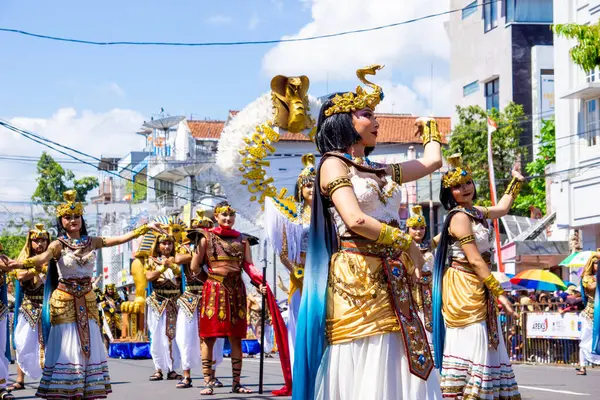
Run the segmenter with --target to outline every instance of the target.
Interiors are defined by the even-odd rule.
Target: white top
[[[89,278],[93,277],[96,258],[96,250],[90,250],[89,246],[85,248],[74,250],[64,245],[61,256],[57,263],[59,277],[60,279],[81,278]]]
[[[492,251],[493,245],[493,231],[488,227],[484,226],[484,224],[476,220],[472,220],[472,228],[475,239],[476,246],[481,254]],[[455,259],[467,259],[462,249],[458,240],[453,240],[448,250],[451,257]]]
[[[401,186],[392,180],[390,176],[385,177],[386,184],[381,190],[376,180],[366,175],[357,175],[355,167],[350,167],[349,175],[359,204],[362,211],[380,222],[389,224],[393,222],[397,225],[399,221],[399,211],[401,206],[402,198]],[[349,235],[350,231],[335,208],[331,206],[330,211],[334,219],[339,236]]]

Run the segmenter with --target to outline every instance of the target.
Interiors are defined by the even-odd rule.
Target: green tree
[[[588,72],[593,70],[600,65],[600,21],[596,24],[592,25],[564,24],[558,24],[552,26],[553,31],[559,36],[569,39],[576,39],[578,44],[570,50],[571,59],[585,71]]]
[[[126,184],[126,191],[133,194],[132,203],[137,203],[141,202],[145,200],[147,195],[147,185],[136,182],[134,183],[129,180]]]
[[[72,188],[77,191],[77,201],[84,201],[88,193],[99,185],[97,177],[84,177],[80,179],[75,179],[74,173],[70,170],[66,170],[47,153],[43,152],[37,165],[38,176],[36,180],[38,184],[31,200],[47,203],[57,203],[63,201],[63,192]]]
[[[539,152],[535,159],[527,165],[525,169],[528,174],[534,177],[527,183],[530,189],[530,193],[518,197],[514,206],[521,210],[528,209],[529,205],[539,208],[545,215],[546,211],[546,185],[545,172],[546,166],[554,162],[556,158],[555,123],[553,119],[548,120],[543,120],[543,125],[539,135],[536,135],[536,139],[540,142]]]
[[[457,107],[458,121],[451,135],[448,147],[444,152],[446,157],[455,153],[461,153],[464,161],[470,166],[477,189],[477,204],[489,206],[491,204],[489,187],[487,141],[488,130],[487,123],[488,116],[497,123],[498,129],[493,133],[492,150],[497,193],[500,198],[511,177],[512,166],[517,158],[526,156],[526,149],[519,147],[519,139],[523,132],[523,123],[526,119],[522,106],[511,102],[501,111],[494,109],[487,111],[478,106]],[[528,210],[518,208],[515,214],[526,215]],[[528,191],[526,186],[522,192]]]
[[[12,259],[16,259],[23,248],[26,242],[26,236],[15,236],[4,234],[0,236],[0,242],[2,245],[3,249],[2,253]]]

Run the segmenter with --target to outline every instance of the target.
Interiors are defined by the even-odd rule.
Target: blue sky
[[[134,134],[141,124],[162,108],[171,115],[182,114],[195,119],[226,119],[229,110],[239,110],[269,90],[270,79],[275,75],[307,75],[311,80],[310,94],[317,96],[333,92],[353,89],[357,84],[355,69],[376,63],[387,65],[375,80],[383,86],[386,96],[377,111],[442,116],[450,116],[448,44],[441,17],[409,25],[358,35],[291,44],[223,47],[92,46],[52,41],[0,32],[0,117],[17,125],[96,156],[121,156],[141,148],[140,137]],[[170,41],[174,42],[251,41],[319,35],[392,23],[447,10],[448,0],[280,0],[225,1],[155,0],[55,1],[1,0],[0,5],[0,27],[16,29],[47,35],[99,41]],[[19,182],[0,175],[0,184],[7,188],[0,196],[0,200],[28,198],[35,187],[35,167],[31,165],[21,167]],[[44,148],[17,136],[0,130],[0,154],[39,156]],[[75,172],[88,174],[94,170],[79,166]],[[0,161],[0,169],[12,169],[15,165]],[[432,103],[430,96],[432,86],[437,90]],[[432,65],[435,72],[433,81],[429,77]]]

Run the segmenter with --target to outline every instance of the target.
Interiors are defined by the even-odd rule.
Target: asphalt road
[[[515,365],[515,372],[523,400],[537,399],[550,400],[581,399],[600,399],[600,369],[588,369],[588,376],[576,376],[574,368],[562,367]],[[108,398],[114,400],[157,399],[165,400],[177,398],[182,400],[206,398],[199,394],[202,384],[201,371],[192,371],[194,389],[175,389],[176,381],[149,382],[148,377],[154,372],[151,360],[113,360],[109,361],[111,377],[113,384],[113,394]],[[215,395],[208,398],[226,399],[237,398],[254,399],[269,396],[271,390],[279,389],[283,383],[278,359],[267,359],[265,366],[265,394],[235,395],[229,393],[231,383],[229,359],[225,359],[217,372],[226,387],[216,389]],[[257,393],[259,366],[258,359],[244,359],[242,382],[249,388]],[[36,382],[26,380],[27,389],[23,391],[13,392],[16,398],[27,399],[34,399]],[[15,380],[15,366],[10,365],[10,382]]]

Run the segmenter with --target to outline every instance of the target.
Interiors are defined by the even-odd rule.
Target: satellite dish
[[[170,128],[178,124],[185,119],[185,116],[170,116],[172,117],[167,117],[155,120],[148,121],[144,122],[143,126],[148,128],[161,130],[166,131]]]

